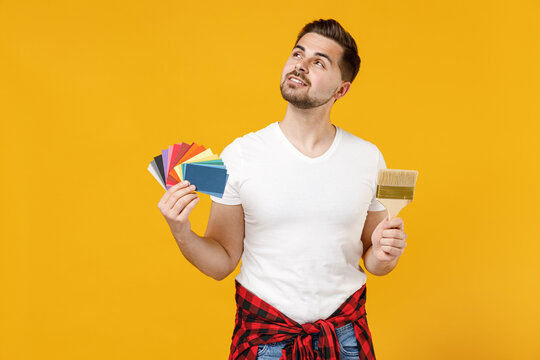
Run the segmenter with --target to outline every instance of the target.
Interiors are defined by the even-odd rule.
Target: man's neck
[[[300,109],[288,104],[287,110],[283,120],[278,124],[285,135],[299,150],[306,154],[311,154],[315,156],[320,153],[324,153],[331,145],[334,139],[337,129],[331,124],[330,117],[330,107],[326,107],[322,106],[317,108],[309,109]]]

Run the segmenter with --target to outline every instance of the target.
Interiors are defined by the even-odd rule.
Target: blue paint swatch
[[[228,175],[225,166],[219,166],[205,165],[194,163],[187,163],[185,166],[184,179],[189,181],[192,184],[196,186],[196,191],[222,198],[227,181],[229,175]]]

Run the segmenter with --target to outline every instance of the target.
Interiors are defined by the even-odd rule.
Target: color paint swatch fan
[[[160,155],[155,156],[149,165],[148,170],[165,190],[182,181],[187,180],[192,184],[196,186],[196,191],[222,198],[229,174],[227,172],[226,167],[222,160],[217,155],[212,153],[211,149],[195,143],[190,144],[184,143],[170,145],[168,149],[162,150]]]

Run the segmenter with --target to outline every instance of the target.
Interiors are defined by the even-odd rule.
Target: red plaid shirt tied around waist
[[[339,345],[335,329],[352,321],[359,349],[359,360],[375,360],[375,355],[371,335],[368,327],[365,308],[366,294],[366,288],[365,284],[353,294],[326,320],[318,320],[312,323],[300,324],[286,316],[278,310],[249,291],[236,280],[236,297],[237,310],[229,360],[255,360],[257,356],[258,346],[262,344],[272,343],[294,338],[294,342],[284,345],[280,359],[287,360],[340,360],[340,352]],[[313,336],[318,336],[318,352],[313,347]]]

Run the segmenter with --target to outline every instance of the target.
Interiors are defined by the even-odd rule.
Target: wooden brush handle
[[[387,210],[389,215],[389,219],[391,219],[397,216],[401,209],[411,202],[413,200],[407,199],[395,199],[377,198],[378,201],[385,206]]]

